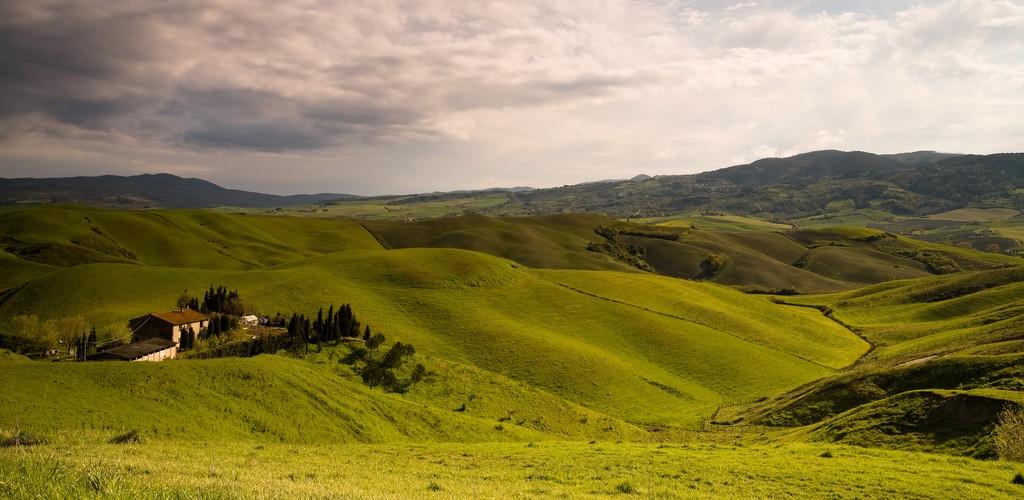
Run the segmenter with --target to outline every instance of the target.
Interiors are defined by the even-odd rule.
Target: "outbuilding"
[[[111,348],[96,354],[92,359],[99,360],[142,361],[161,361],[175,358],[178,350],[178,345],[173,341],[157,337],[144,340]]]

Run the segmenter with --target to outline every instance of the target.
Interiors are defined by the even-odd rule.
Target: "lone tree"
[[[184,290],[178,297],[176,301],[176,305],[179,310],[182,310],[188,307],[192,301],[192,297],[189,295],[187,290]]]
[[[717,254],[709,254],[700,264],[701,271],[700,278],[708,279],[718,273],[724,266],[726,262],[725,258],[721,255]]]

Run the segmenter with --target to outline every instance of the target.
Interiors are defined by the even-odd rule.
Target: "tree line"
[[[364,341],[371,338],[372,334],[369,324],[360,332],[361,324],[354,314],[349,304],[342,304],[335,312],[334,305],[330,306],[325,316],[323,308],[319,309],[315,320],[310,319],[301,314],[293,314],[286,327],[289,334],[300,337],[310,343],[332,342],[347,338],[349,339],[362,337]]]
[[[215,287],[211,284],[209,289],[205,291],[202,300],[196,297],[190,296],[186,290],[179,297],[176,303],[179,309],[188,308],[209,314],[216,313],[232,316],[242,316],[244,313],[244,305],[237,290],[230,290],[224,286]]]

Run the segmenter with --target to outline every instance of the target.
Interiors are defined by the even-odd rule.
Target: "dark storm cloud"
[[[557,65],[535,63],[541,48],[555,54],[564,49],[537,34],[490,34],[508,21],[485,9],[476,12],[472,31],[452,24],[450,5],[423,3],[382,7],[352,4],[208,3],[178,2],[89,3],[85,2],[6,3],[0,11],[0,119],[32,118],[41,124],[35,133],[56,133],[64,126],[103,131],[185,147],[263,151],[318,150],[340,145],[376,143],[390,138],[444,136],[446,131],[435,126],[448,113],[471,109],[533,106],[605,96],[636,81],[618,74],[549,75]],[[504,61],[496,57],[504,50],[518,51],[520,55]]]

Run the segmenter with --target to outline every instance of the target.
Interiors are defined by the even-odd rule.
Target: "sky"
[[[520,186],[544,187],[645,174],[685,174],[820,149],[860,150],[881,153],[927,150],[984,154],[1024,150],[1024,0],[900,1],[465,0],[269,1],[258,0],[93,2],[36,0],[0,3],[0,177],[38,177],[165,172],[210,180],[224,186],[280,194],[320,192],[375,194]]]

